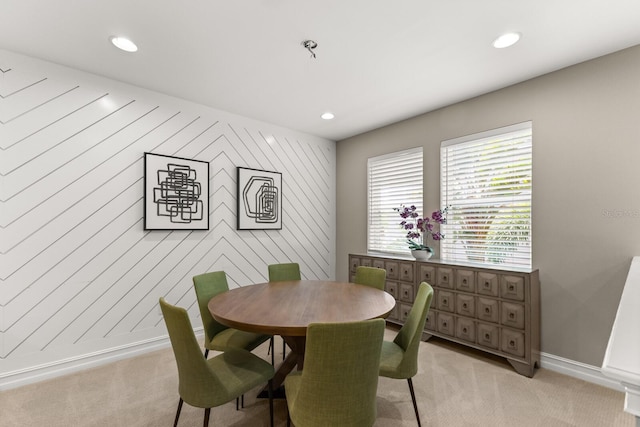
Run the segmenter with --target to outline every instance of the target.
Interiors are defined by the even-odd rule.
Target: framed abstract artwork
[[[278,172],[273,172],[240,167],[237,167],[237,230],[259,230],[274,229],[278,230],[282,228],[282,174]]]
[[[151,153],[144,153],[144,230],[209,230],[209,162],[182,158]]]

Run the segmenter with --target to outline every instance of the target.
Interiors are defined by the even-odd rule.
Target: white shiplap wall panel
[[[166,333],[157,303],[160,296],[189,309],[196,327],[200,322],[191,279],[194,274],[224,269],[231,288],[267,280],[267,264],[298,261],[304,278],[333,278],[335,266],[335,143],[270,125],[0,50],[0,63],[6,71],[0,78],[0,290],[0,386],[37,372],[136,347],[162,339]],[[143,231],[144,152],[210,161],[210,231]],[[283,230],[236,230],[237,166],[281,172],[283,177]]]
[[[105,109],[98,104],[109,95],[104,93],[99,93],[91,89],[79,88],[57,98],[37,109],[12,121],[10,126],[0,126],[0,149],[7,150],[7,154],[11,154],[12,163],[21,163],[29,159],[31,155],[37,154],[55,143],[60,138],[51,138],[51,132],[55,130],[61,121],[70,116],[79,117],[84,114],[96,113]],[[67,122],[62,126],[73,126],[83,122],[83,120]],[[5,174],[4,163],[10,158],[6,157],[0,163],[3,167],[1,171]],[[70,131],[66,128],[61,135],[68,136]],[[29,144],[20,144],[27,139],[29,139]]]
[[[3,96],[3,101],[0,107],[0,123],[6,124],[41,107],[47,103],[64,96],[68,93],[76,90],[78,86],[70,82],[66,82],[44,78],[27,85]]]

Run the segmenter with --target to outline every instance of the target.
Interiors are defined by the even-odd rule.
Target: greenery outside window
[[[402,204],[415,206],[422,212],[423,190],[423,148],[419,147],[368,159],[368,234],[367,251],[372,252],[380,252],[396,254],[409,254],[410,252],[406,243],[406,231],[401,228],[398,213],[392,209],[398,207]]]
[[[442,142],[441,147],[441,202],[443,207],[448,207],[447,223],[440,228],[446,237],[440,243],[440,257],[447,261],[458,261],[497,265],[508,267],[531,267],[531,206],[532,184],[532,122],[526,122],[506,127]]]

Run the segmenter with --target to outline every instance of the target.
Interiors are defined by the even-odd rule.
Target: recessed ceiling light
[[[330,120],[334,118],[336,116],[332,113],[330,112],[326,112],[321,115],[322,120],[323,119],[326,120]]]
[[[493,45],[496,48],[504,48],[509,47],[513,45],[518,42],[521,37],[519,33],[505,33],[494,40]]]
[[[128,52],[137,52],[138,48],[135,43],[128,39],[129,38],[115,36],[111,36],[110,39],[113,45],[122,50]]]

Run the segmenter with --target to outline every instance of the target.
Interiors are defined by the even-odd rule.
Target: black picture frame
[[[282,173],[242,167],[237,167],[237,230],[282,230]]]
[[[204,161],[151,153],[144,153],[144,230],[209,230],[209,162]]]

